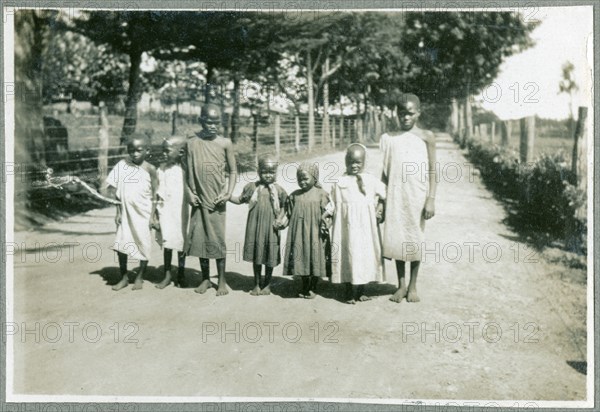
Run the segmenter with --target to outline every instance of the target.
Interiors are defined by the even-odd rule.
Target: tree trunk
[[[236,75],[234,78],[234,89],[233,108],[231,122],[231,138],[232,142],[236,142],[239,136],[240,109],[240,78]]]
[[[211,103],[215,98],[215,91],[212,83],[213,81],[214,73],[214,69],[212,65],[207,65],[207,70],[205,90],[205,95],[204,97],[205,103]]]
[[[15,105],[15,163],[22,166],[32,163],[42,167],[46,167],[45,142],[43,125],[42,79],[42,65],[43,35],[44,25],[40,20],[39,12],[35,10],[20,10],[15,17],[15,85],[13,90]],[[11,94],[9,83],[5,83],[5,99]],[[14,180],[24,182],[23,178]],[[20,171],[26,172],[25,166]]]
[[[314,90],[312,70],[311,51],[307,49],[307,60],[306,64],[307,72],[307,80],[308,102],[308,150],[309,152],[313,149],[315,141],[315,127],[314,108],[315,104],[314,99]]]
[[[125,106],[125,113],[120,141],[121,145],[125,144],[128,137],[136,130],[137,120],[137,106],[141,93],[140,67],[142,52],[140,49],[134,49],[129,53],[130,61],[129,84]]]
[[[327,78],[323,85],[323,146],[328,145],[330,140],[330,136],[329,121],[330,121],[329,114],[329,84]],[[324,64],[324,73],[329,73],[329,57],[326,57]]]

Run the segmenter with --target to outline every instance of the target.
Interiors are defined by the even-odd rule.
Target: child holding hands
[[[250,294],[254,296],[270,294],[270,284],[273,268],[281,263],[280,244],[280,229],[283,225],[283,220],[285,216],[285,206],[288,196],[284,189],[276,183],[276,179],[278,163],[272,156],[264,155],[258,159],[258,169],[259,181],[248,183],[244,188],[240,196],[231,196],[230,201],[235,204],[248,203],[249,207],[245,236],[243,259],[253,263],[254,281],[254,287]],[[265,266],[265,275],[264,282],[261,282],[261,276],[262,266]]]
[[[155,286],[161,290],[169,285],[173,280],[174,286],[185,287],[185,279],[184,270],[185,266],[184,243],[189,223],[190,209],[185,194],[185,175],[181,163],[184,154],[186,141],[183,136],[171,136],[164,140],[162,145],[165,162],[160,165],[157,171],[158,187],[156,195],[157,201],[156,209],[160,230],[157,234],[157,240],[164,249],[163,253],[165,278]],[[178,269],[177,276],[171,275],[171,263],[174,250],[177,251]]]
[[[364,294],[364,285],[370,282],[380,282],[386,280],[383,266],[380,236],[378,225],[383,219],[383,202],[386,192],[386,187],[381,181],[369,174],[363,172],[366,156],[366,147],[360,144],[354,143],[348,146],[345,158],[346,172],[334,185],[332,191],[332,198],[335,209],[333,216],[332,235],[332,241],[334,245],[332,256],[332,283],[344,283],[346,287],[345,302],[353,305],[358,301],[366,301],[371,299]]]
[[[149,152],[149,140],[146,135],[139,133],[134,133],[128,137],[127,150],[129,157],[118,162],[108,175],[106,182],[109,187],[109,196],[121,201],[117,208],[117,213],[115,221],[117,225],[116,239],[113,248],[118,255],[121,280],[111,288],[116,292],[128,286],[127,259],[131,257],[140,261],[140,268],[135,279],[133,290],[142,289],[143,277],[147,266],[151,248],[151,227],[155,222],[151,221],[155,211],[155,204],[154,199],[157,183],[156,168],[145,160]]]
[[[297,276],[302,277],[302,288],[299,297],[310,299],[316,298],[316,287],[319,277],[327,276],[327,255],[329,240],[329,233],[328,229],[331,224],[331,216],[333,212],[333,206],[328,193],[320,186],[318,164],[304,163],[297,170],[297,179],[300,189],[296,190],[289,196],[286,207],[286,213],[289,220],[289,226],[286,244],[284,267],[284,275]]]

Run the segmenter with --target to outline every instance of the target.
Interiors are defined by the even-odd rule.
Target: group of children
[[[329,277],[332,283],[345,283],[345,301],[350,304],[371,299],[365,293],[364,286],[369,283],[386,281],[383,258],[396,259],[399,285],[391,300],[399,302],[406,297],[407,301],[418,301],[416,282],[421,243],[409,249],[397,243],[422,240],[425,219],[432,217],[435,183],[406,175],[398,168],[403,156],[414,156],[406,150],[405,137],[427,164],[435,164],[429,139],[414,126],[420,110],[417,97],[409,97],[399,105],[401,138],[382,135],[381,148],[385,154],[382,181],[365,172],[366,148],[355,142],[347,148],[345,159],[346,173],[335,182],[330,195],[320,184],[318,164],[302,163],[297,170],[298,189],[289,194],[276,182],[278,163],[270,154],[258,158],[258,181],[246,184],[239,196],[232,196],[237,172],[231,141],[219,135],[220,112],[217,106],[205,105],[201,112],[202,131],[188,138],[173,136],[163,141],[164,162],[157,168],[148,163],[149,141],[145,135],[135,133],[130,136],[127,146],[129,158],[120,161],[108,176],[107,183],[120,203],[117,207],[117,233],[114,248],[118,252],[121,279],[112,289],[119,290],[128,285],[127,264],[128,256],[141,261],[133,289],[141,289],[150,251],[152,228],[157,232],[157,240],[164,249],[164,279],[155,286],[161,289],[173,282],[177,286],[185,287],[184,265],[186,256],[197,256],[200,261],[202,281],[195,291],[203,294],[211,287],[208,259],[216,259],[218,275],[217,295],[228,294],[225,276],[225,223],[226,203],[247,204],[249,210],[246,224],[243,259],[253,264],[254,286],[250,295],[269,295],[273,269],[282,262],[280,231],[288,227],[287,239],[284,251],[284,275],[299,276],[302,280],[299,297],[310,299],[315,298],[318,278]],[[404,279],[404,263],[411,260],[411,280],[407,289]],[[178,254],[178,270],[176,276],[171,269],[173,250]],[[383,240],[381,234],[379,224],[383,224]]]

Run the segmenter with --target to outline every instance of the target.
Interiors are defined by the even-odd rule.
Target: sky
[[[569,97],[565,94],[559,94],[559,83],[562,78],[562,66],[567,60],[574,64],[574,78],[580,89],[573,95],[575,115],[579,106],[587,106],[591,108],[593,92],[593,80],[592,76],[593,62],[593,10],[591,6],[561,7],[540,8],[534,11],[529,11],[529,19],[540,20],[541,24],[530,34],[536,45],[519,54],[507,58],[501,67],[500,73],[493,83],[476,99],[481,101],[483,107],[494,112],[502,119],[516,119],[535,114],[541,117],[557,119],[567,118],[569,114]]]

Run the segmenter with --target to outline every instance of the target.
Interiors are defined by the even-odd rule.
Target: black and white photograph
[[[461,410],[465,408],[593,408],[596,390],[594,339],[594,194],[595,182],[594,39],[597,3],[488,3],[250,2],[112,2],[106,4],[25,2],[3,5],[3,162],[1,401],[1,411],[129,411],[162,410],[240,411]]]

